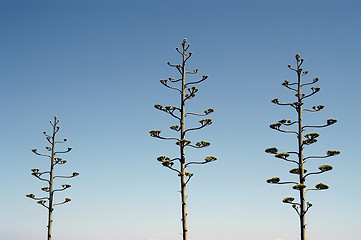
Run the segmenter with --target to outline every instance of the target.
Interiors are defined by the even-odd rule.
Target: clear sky
[[[69,204],[54,208],[53,240],[166,240],[181,239],[179,180],[175,173],[161,166],[155,159],[163,154],[176,158],[179,151],[175,144],[149,137],[149,130],[159,129],[170,135],[169,127],[176,123],[171,117],[155,109],[154,104],[179,105],[179,96],[159,83],[160,79],[179,76],[166,63],[181,60],[174,47],[179,47],[184,37],[188,39],[193,55],[189,62],[189,69],[199,68],[200,75],[209,75],[209,79],[198,85],[199,94],[189,102],[188,109],[196,111],[214,108],[212,125],[190,135],[192,141],[205,140],[212,143],[209,148],[186,152],[189,160],[202,160],[205,155],[218,156],[217,162],[190,168],[194,175],[188,186],[189,232],[190,240],[299,240],[298,216],[291,207],[282,203],[283,198],[297,194],[290,186],[266,184],[266,179],[275,176],[291,180],[295,177],[287,172],[294,166],[265,153],[264,149],[275,146],[283,151],[295,150],[296,137],[270,130],[269,124],[284,118],[296,119],[295,111],[271,104],[273,98],[294,101],[294,94],[280,85],[285,79],[292,81],[296,76],[286,65],[294,65],[296,52],[304,59],[304,69],[309,71],[308,80],[318,76],[321,91],[305,103],[309,106],[323,104],[326,108],[319,113],[305,114],[305,123],[322,124],[329,118],[339,119],[337,124],[320,130],[319,142],[309,147],[306,154],[323,154],[330,149],[341,150],[341,156],[309,162],[308,169],[314,169],[323,164],[334,165],[333,171],[308,178],[311,186],[319,182],[328,183],[330,190],[310,193],[306,199],[314,204],[307,216],[307,234],[310,240],[361,240],[360,145],[361,116],[360,111],[361,1],[305,0],[176,1],[74,0],[51,1],[39,0],[0,0],[0,151],[0,240],[46,240],[47,210],[24,196],[29,193],[41,194],[42,183],[31,175],[31,168],[47,169],[48,161],[31,153],[32,147],[45,151],[46,141],[42,132],[50,130],[49,120],[56,114],[60,120],[59,138],[69,138],[64,147],[74,148],[66,157],[69,163],[56,169],[60,173],[80,172],[80,176],[56,184],[70,183],[72,188],[55,196],[60,202],[66,197],[73,198]],[[189,117],[187,127],[196,126],[198,118]]]

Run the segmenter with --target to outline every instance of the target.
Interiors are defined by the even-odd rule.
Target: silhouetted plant
[[[182,49],[176,48],[177,52],[182,56],[182,64],[172,64],[168,61],[168,65],[177,69],[181,76],[179,79],[169,78],[160,81],[164,86],[178,92],[181,98],[180,107],[163,106],[157,103],[154,107],[159,110],[166,112],[178,121],[179,125],[170,126],[170,129],[180,133],[180,138],[172,137],[164,137],[160,136],[161,130],[153,130],[149,132],[152,137],[154,137],[166,140],[174,140],[176,144],[180,146],[180,157],[174,158],[172,159],[166,156],[159,156],[157,159],[162,165],[176,172],[180,178],[181,182],[182,219],[183,240],[188,240],[187,215],[186,187],[193,175],[193,173],[187,172],[186,168],[194,164],[205,164],[217,160],[217,158],[213,156],[209,156],[205,157],[204,161],[198,162],[186,162],[185,147],[200,148],[208,147],[211,143],[204,141],[200,141],[193,145],[190,140],[186,139],[186,134],[187,132],[201,129],[212,124],[212,120],[207,118],[199,120],[200,126],[187,129],[185,127],[185,120],[186,116],[194,115],[199,116],[205,116],[213,112],[213,109],[207,109],[201,115],[200,113],[186,112],[185,107],[187,101],[193,98],[198,90],[194,85],[203,82],[209,77],[205,75],[199,80],[195,81],[186,82],[186,75],[198,73],[198,69],[187,71],[185,70],[187,60],[191,57],[192,52],[186,52],[190,46],[184,38],[182,45]],[[181,84],[179,88],[170,85],[177,83]],[[173,166],[176,162],[180,163],[178,168]]]
[[[31,193],[25,196],[38,201],[37,203],[48,209],[48,228],[47,239],[51,240],[52,236],[52,214],[55,206],[64,204],[71,201],[71,199],[67,198],[62,202],[58,203],[54,203],[54,193],[58,191],[64,191],[72,186],[69,184],[62,184],[62,188],[54,189],[54,178],[72,178],[80,174],[74,171],[71,176],[54,176],[54,167],[57,165],[64,165],[67,161],[55,155],[69,152],[72,148],[68,148],[64,151],[55,152],[55,145],[58,143],[63,143],[67,141],[67,139],[63,139],[63,141],[55,141],[56,134],[60,128],[57,124],[59,123],[58,117],[54,116],[54,122],[50,121],[52,128],[52,133],[53,134],[49,135],[45,132],[43,132],[46,137],[46,139],[51,145],[46,147],[46,150],[49,151],[49,154],[44,154],[38,153],[37,149],[32,149],[32,152],[36,154],[36,155],[48,157],[50,160],[50,170],[41,172],[39,169],[31,169],[32,175],[42,181],[47,182],[48,186],[40,188],[40,189],[48,194],[46,197],[37,197]]]
[[[273,103],[283,106],[289,106],[295,109],[297,113],[297,120],[295,121],[283,119],[270,125],[270,128],[281,132],[295,134],[298,140],[298,147],[297,151],[283,152],[278,152],[277,148],[273,147],[265,150],[266,153],[273,154],[278,158],[296,165],[297,166],[289,171],[292,174],[298,175],[298,181],[288,181],[282,182],[279,177],[274,177],[267,180],[267,183],[278,184],[293,184],[293,189],[299,191],[299,202],[295,202],[295,198],[291,197],[287,197],[283,199],[283,203],[290,204],[296,211],[300,219],[300,224],[301,240],[306,240],[306,232],[305,215],[312,205],[310,202],[306,202],[305,197],[306,192],[312,190],[324,190],[329,188],[328,185],[321,183],[317,184],[314,188],[307,188],[306,183],[306,178],[311,175],[320,174],[332,170],[332,166],[328,165],[322,165],[319,167],[319,171],[307,173],[307,171],[304,166],[309,159],[326,158],[337,155],[341,152],[334,150],[328,150],[324,156],[303,156],[303,151],[305,147],[317,142],[319,134],[315,132],[304,134],[307,129],[314,128],[320,128],[330,126],[338,121],[334,119],[328,119],[324,125],[303,125],[303,112],[317,112],[323,109],[324,105],[317,105],[312,107],[311,109],[303,108],[304,100],[320,91],[320,87],[310,87],[311,91],[307,94],[303,94],[302,91],[304,86],[312,85],[318,82],[318,78],[314,78],[311,82],[303,83],[301,82],[301,78],[309,72],[304,70],[300,67],[304,61],[297,53],[296,58],[297,65],[295,69],[290,66],[292,65],[288,65],[289,68],[297,73],[297,81],[292,83],[286,80],[282,84],[283,86],[296,93],[297,101],[290,103],[280,103],[277,98],[272,100]],[[296,130],[284,130],[286,128],[295,126]],[[295,156],[295,159],[292,159],[291,155]]]

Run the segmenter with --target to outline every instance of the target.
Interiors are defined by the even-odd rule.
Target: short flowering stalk
[[[58,177],[59,178],[72,178],[80,174],[74,171],[71,176],[54,176],[54,167],[57,165],[64,165],[67,161],[57,156],[57,154],[68,153],[66,152],[72,151],[70,147],[63,151],[57,152],[55,149],[57,143],[63,143],[67,141],[67,139],[63,139],[63,141],[55,141],[56,134],[60,128],[58,125],[59,121],[55,115],[54,117],[54,121],[50,121],[52,128],[52,133],[53,134],[49,135],[45,132],[43,132],[51,146],[47,146],[46,150],[50,152],[47,154],[43,154],[39,153],[37,149],[32,149],[32,152],[37,155],[42,156],[48,157],[50,161],[50,170],[42,172],[38,169],[31,169],[33,176],[47,183],[49,185],[46,187],[42,187],[41,190],[49,194],[45,197],[37,197],[31,193],[25,196],[38,201],[37,203],[48,209],[48,225],[47,240],[52,240],[52,224],[53,220],[52,214],[55,206],[64,204],[71,201],[71,199],[67,198],[62,202],[58,203],[54,203],[54,193],[58,191],[64,191],[72,186],[69,184],[63,184],[61,189],[54,189],[54,179]]]
[[[288,65],[289,68],[297,73],[297,81],[292,83],[286,80],[281,84],[286,88],[296,93],[297,100],[295,102],[285,103],[281,103],[277,98],[272,100],[272,103],[283,106],[289,106],[295,109],[297,113],[297,120],[293,121],[285,119],[281,119],[276,123],[271,124],[270,128],[283,133],[294,133],[297,137],[297,151],[283,152],[278,153],[278,149],[274,147],[269,148],[265,150],[266,153],[273,154],[278,158],[295,164],[296,168],[291,169],[289,172],[292,174],[298,175],[298,181],[289,181],[283,182],[277,177],[273,177],[267,180],[267,183],[276,184],[293,184],[293,189],[299,191],[299,202],[294,202],[295,198],[293,197],[287,197],[283,199],[283,203],[291,204],[299,216],[300,220],[300,230],[301,240],[306,240],[306,229],[305,216],[312,204],[310,202],[306,202],[305,197],[306,192],[310,190],[324,190],[329,188],[326,184],[320,183],[313,188],[307,189],[306,182],[306,178],[311,175],[320,174],[332,170],[332,166],[328,165],[323,165],[319,167],[320,171],[307,173],[305,168],[305,164],[308,159],[326,158],[337,155],[341,152],[334,150],[328,150],[324,156],[310,156],[304,157],[304,148],[317,142],[319,134],[315,132],[304,134],[307,129],[312,128],[321,128],[329,126],[337,122],[335,119],[327,119],[326,124],[318,125],[303,125],[303,112],[317,112],[323,109],[324,105],[316,105],[309,109],[304,107],[304,100],[320,91],[320,87],[310,87],[311,92],[307,94],[302,93],[303,87],[305,86],[312,85],[318,82],[318,78],[314,78],[311,82],[304,83],[301,81],[302,77],[308,74],[308,71],[304,71],[301,67],[304,61],[297,53],[296,58],[297,65],[295,69],[290,66],[292,65]],[[288,130],[291,126],[295,126],[294,130]]]
[[[185,151],[186,147],[199,148],[209,147],[210,143],[206,141],[200,141],[195,144],[192,144],[192,140],[186,139],[187,132],[201,129],[212,124],[212,119],[203,119],[199,120],[200,126],[187,129],[185,127],[185,120],[186,116],[194,115],[195,116],[205,116],[213,112],[213,109],[208,109],[201,113],[186,112],[185,107],[187,101],[195,97],[198,90],[194,85],[203,82],[209,77],[205,75],[199,80],[186,82],[186,76],[192,74],[198,73],[198,69],[191,71],[186,71],[186,63],[193,53],[187,51],[190,46],[185,38],[183,41],[181,51],[177,46],[176,50],[182,57],[182,64],[172,64],[168,62],[168,66],[175,68],[180,73],[181,77],[178,79],[171,78],[160,80],[161,84],[170,89],[177,91],[181,96],[180,107],[173,106],[163,106],[157,103],[154,107],[159,110],[167,113],[178,121],[178,124],[169,128],[179,133],[179,138],[171,137],[163,137],[160,130],[153,130],[149,132],[151,137],[153,137],[165,140],[174,140],[176,145],[178,145],[180,150],[180,157],[172,159],[166,156],[161,156],[156,159],[163,164],[162,165],[178,173],[180,178],[181,186],[182,218],[183,240],[188,240],[187,212],[186,187],[193,175],[193,174],[186,171],[186,168],[194,164],[205,164],[217,160],[217,158],[213,156],[209,156],[205,157],[204,161],[194,162],[187,162]],[[172,166],[176,163],[180,163],[178,168]],[[179,83],[180,87],[174,87],[174,83]]]

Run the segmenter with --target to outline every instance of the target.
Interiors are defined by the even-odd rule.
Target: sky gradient
[[[337,118],[338,124],[319,130],[319,141],[308,149],[306,154],[323,154],[330,149],[341,150],[340,156],[309,162],[310,170],[327,163],[335,170],[308,178],[311,186],[322,181],[330,186],[330,190],[310,193],[306,199],[314,204],[306,216],[308,240],[361,240],[360,174],[361,164],[359,153],[361,125],[360,101],[361,5],[359,1],[308,0],[302,1],[287,0],[159,1],[72,0],[52,1],[0,0],[0,134],[0,166],[0,240],[46,240],[47,210],[24,196],[30,192],[40,196],[42,183],[31,175],[31,168],[47,169],[48,161],[31,153],[33,147],[45,151],[46,141],[42,132],[50,130],[49,120],[56,114],[60,120],[59,138],[69,138],[65,146],[74,149],[64,157],[69,162],[56,168],[59,173],[79,172],[81,176],[57,184],[69,183],[73,187],[55,196],[60,202],[66,197],[73,199],[70,203],[54,208],[53,240],[80,240],[166,240],[181,239],[181,211],[178,176],[161,165],[155,158],[162,155],[177,157],[179,150],[174,143],[151,138],[148,132],[155,128],[170,135],[169,127],[176,123],[170,116],[155,109],[154,104],[179,105],[179,95],[160,84],[159,80],[178,76],[175,70],[167,66],[166,62],[179,63],[180,57],[175,49],[187,37],[193,55],[189,61],[188,70],[199,68],[199,76],[208,75],[209,79],[198,85],[199,93],[188,104],[187,109],[199,112],[214,107],[212,125],[190,135],[193,141],[205,140],[211,142],[211,147],[186,152],[189,160],[202,160],[205,156],[214,155],[219,161],[190,168],[194,176],[188,185],[189,231],[190,240],[294,240],[299,238],[298,216],[291,207],[282,203],[284,197],[297,195],[290,186],[266,184],[266,179],[275,176],[290,180],[294,177],[287,172],[294,166],[263,152],[270,146],[287,152],[296,148],[296,137],[271,130],[268,125],[284,118],[296,119],[296,112],[270,103],[273,98],[294,102],[294,94],[280,84],[285,80],[294,81],[297,75],[288,69],[287,64],[295,65],[296,52],[305,60],[303,67],[310,72],[306,79],[319,78],[320,93],[306,100],[306,105],[326,105],[322,112],[305,114],[305,123],[322,124],[329,118]],[[195,126],[199,118],[190,116],[186,123],[187,127]]]

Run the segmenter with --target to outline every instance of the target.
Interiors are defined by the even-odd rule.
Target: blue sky
[[[305,114],[305,123],[324,123],[327,118],[336,118],[339,122],[331,127],[320,130],[319,142],[308,149],[307,154],[321,154],[330,149],[341,150],[340,156],[310,163],[309,168],[314,169],[323,164],[334,165],[333,171],[310,178],[310,186],[322,181],[330,186],[329,191],[309,193],[308,200],[314,205],[307,215],[307,234],[309,239],[326,240],[360,240],[361,234],[360,225],[361,221],[360,192],[357,187],[360,182],[359,139],[361,115],[357,106],[361,102],[359,60],[361,52],[361,5],[359,1],[291,1],[287,0],[261,1],[114,1],[84,0],[42,1],[0,0],[0,103],[1,161],[0,188],[0,240],[37,240],[46,238],[46,210],[24,196],[29,193],[40,194],[41,182],[31,176],[31,168],[47,169],[47,161],[33,154],[31,148],[45,149],[46,141],[41,132],[50,130],[49,120],[56,114],[60,120],[59,138],[69,138],[65,146],[74,148],[66,157],[69,163],[56,169],[60,173],[80,172],[79,177],[57,184],[70,183],[72,188],[56,196],[61,201],[65,196],[73,199],[68,205],[57,207],[54,212],[54,239],[121,240],[160,240],[181,239],[179,180],[176,174],[161,166],[155,159],[161,155],[177,156],[179,150],[173,143],[151,138],[148,133],[151,129],[159,129],[171,134],[167,129],[175,123],[172,118],[153,108],[154,104],[175,105],[179,103],[178,95],[159,84],[160,79],[177,76],[177,72],[167,66],[168,60],[175,63],[180,60],[175,48],[180,45],[184,37],[188,39],[193,55],[189,62],[189,69],[199,68],[200,75],[209,75],[209,79],[198,85],[199,93],[189,104],[189,109],[195,111],[214,108],[212,125],[190,135],[193,141],[206,140],[212,143],[209,148],[187,152],[188,159],[199,160],[208,155],[218,156],[218,161],[205,165],[191,167],[194,176],[188,186],[189,228],[191,240],[239,240],[290,240],[299,237],[298,218],[292,207],[282,204],[283,197],[297,194],[288,186],[267,185],[266,179],[275,176],[292,179],[288,171],[293,166],[264,153],[264,149],[274,146],[284,151],[291,150],[296,146],[296,138],[270,130],[269,124],[284,118],[296,118],[295,112],[270,103],[273,98],[293,101],[293,94],[281,86],[282,81],[295,79],[295,74],[286,67],[295,64],[294,56],[298,53],[305,59],[304,68],[310,71],[308,80],[318,76],[321,91],[305,103],[311,105],[324,104],[326,109],[318,113]],[[194,126],[199,118],[189,118],[186,126]]]

